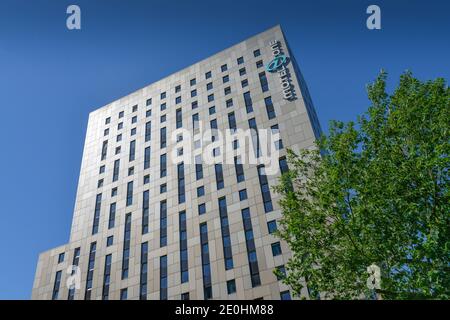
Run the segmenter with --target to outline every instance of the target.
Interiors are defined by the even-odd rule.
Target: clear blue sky
[[[47,1],[2,0],[0,4],[0,104],[1,108],[0,207],[0,298],[26,299],[30,297],[38,253],[63,244],[68,241],[88,113],[93,110],[279,23],[284,30],[308,84],[322,127],[326,132],[330,119],[351,120],[364,111],[368,105],[364,86],[373,80],[382,67],[389,72],[391,87],[396,84],[401,73],[408,68],[420,79],[450,78],[450,6],[446,1],[380,0],[248,1],[177,1],[59,0]],[[382,31],[370,31],[365,27],[366,9],[369,4],[378,4],[382,10]],[[82,31],[67,31],[65,23],[68,4],[79,4],[82,12]]]

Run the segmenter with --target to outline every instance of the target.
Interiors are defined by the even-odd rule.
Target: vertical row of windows
[[[259,276],[258,259],[256,255],[256,251],[255,242],[254,238],[253,233],[252,221],[250,215],[250,208],[246,208],[241,210],[242,216],[242,220],[244,224],[245,240],[245,244],[247,248],[248,263],[250,270],[250,278],[252,283],[252,287],[256,287],[261,284],[261,280]]]
[[[219,207],[219,211],[221,226],[222,239],[225,265],[225,270],[229,270],[233,268],[233,263],[232,250],[230,234],[229,229],[229,224],[227,210],[227,206],[226,199],[227,198],[223,197],[218,200]]]
[[[61,270],[56,272],[54,284],[52,296],[52,300],[57,300],[58,298],[60,287],[62,271]]]
[[[149,225],[149,209],[150,203],[149,194],[149,190],[143,192],[143,200],[142,219],[142,234],[144,234],[148,233]]]
[[[141,252],[140,273],[140,291],[139,296],[140,300],[146,300],[147,298],[147,285],[148,263],[148,242],[145,242],[141,244]]]
[[[109,298],[109,290],[110,284],[111,270],[112,256],[113,255],[109,254],[105,256],[104,278],[103,283],[102,296],[102,300],[108,300]]]
[[[112,181],[114,182],[118,180],[119,176],[120,160],[121,159],[118,159],[114,161],[113,175],[113,179]]]
[[[116,203],[111,203],[110,206],[109,216],[108,223],[108,229],[112,229],[114,227],[115,223],[116,207]]]
[[[100,193],[101,194],[97,194],[96,198],[93,223],[92,233],[93,235],[97,233],[98,232],[100,216],[101,204],[102,198],[102,194]]]
[[[80,247],[74,249],[74,256],[72,261],[72,265],[71,276],[75,275],[76,269],[74,268],[78,267],[80,254]],[[71,284],[68,291],[68,300],[72,300],[74,299],[75,291],[75,284]]]
[[[146,147],[144,153],[144,170],[150,168],[150,163],[151,151],[150,147]]]
[[[184,163],[181,163],[177,165],[178,183],[178,203],[180,204],[185,202],[185,182],[184,167]]]
[[[168,289],[167,268],[167,256],[161,256],[160,259],[160,300],[167,300],[168,296],[168,292],[167,287]]]
[[[122,264],[122,272],[121,276],[122,280],[128,278],[129,266],[130,249],[131,229],[131,213],[127,213],[125,218],[124,235],[123,257]]]
[[[181,279],[181,283],[189,282],[188,260],[187,237],[186,216],[186,212],[182,210],[179,214],[179,220],[180,252],[180,263]]]
[[[95,264],[96,246],[96,242],[92,242],[90,246],[90,251],[89,256],[88,267],[86,283],[85,296],[85,300],[90,300],[91,298],[92,289],[93,283],[93,276]]]
[[[167,245],[167,204],[166,200],[164,200],[160,202],[160,247],[163,247]]]
[[[202,268],[203,281],[204,299],[206,300],[211,299],[213,294],[212,289],[211,272],[210,265],[209,250],[208,237],[207,222],[200,224],[200,234],[201,246]]]
[[[224,187],[223,167],[222,165],[223,164],[218,163],[220,164],[215,164],[215,168],[216,182],[217,190],[223,189]]]
[[[273,206],[271,198],[270,189],[265,171],[264,165],[259,165],[257,168],[260,186],[263,200],[264,208],[266,213],[273,211]]]
[[[131,181],[127,183],[127,189],[126,202],[126,206],[128,206],[132,205],[133,199],[133,181]]]

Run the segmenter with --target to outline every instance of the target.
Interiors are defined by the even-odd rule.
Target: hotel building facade
[[[280,26],[276,26],[90,113],[88,123],[69,243],[40,254],[31,299],[106,299],[291,299],[291,292],[273,273],[275,268],[283,269],[290,256],[290,249],[274,235],[281,212],[278,202],[279,196],[270,188],[278,182],[280,174],[287,169],[286,152],[288,148],[296,150],[313,147],[315,139],[320,135],[320,127],[306,85]],[[202,156],[208,143],[215,142],[221,132],[237,130],[265,129],[279,134],[272,147],[276,156],[276,173],[267,174],[265,165],[242,160],[240,156],[233,156],[231,162],[206,163]],[[233,152],[240,148],[241,139],[224,142],[224,147],[212,148],[213,157],[224,156],[227,142]],[[249,147],[255,142],[259,151],[259,135],[252,130]],[[176,160],[187,155],[193,162]]]

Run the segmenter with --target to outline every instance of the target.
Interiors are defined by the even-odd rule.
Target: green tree
[[[319,139],[316,150],[288,151],[289,172],[283,175],[275,189],[281,196],[280,204],[283,212],[278,235],[288,243],[294,253],[287,265],[287,276],[284,280],[297,295],[306,285],[313,299],[318,292],[322,298],[343,299],[377,298],[388,299],[450,299],[450,203],[449,199],[450,135],[450,91],[444,79],[422,82],[412,76],[409,72],[402,75],[397,89],[390,96],[386,91],[386,75],[383,71],[367,89],[371,104],[367,112],[354,123],[332,122],[329,134]],[[367,286],[367,267],[374,264],[381,269],[381,289],[369,290]]]

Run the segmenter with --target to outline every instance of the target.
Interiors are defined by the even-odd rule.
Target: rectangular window
[[[125,217],[124,236],[123,255],[122,266],[121,279],[123,280],[128,278],[129,266],[130,250],[131,228],[131,213],[127,213]]]
[[[108,247],[112,246],[114,241],[114,237],[112,236],[108,236],[107,239],[107,247]]]
[[[127,288],[123,288],[125,289],[121,289],[120,294],[120,300],[127,300]]]
[[[128,206],[132,205],[133,199],[133,181],[129,181],[131,182],[128,182],[127,187],[126,205],[127,206]]]
[[[250,93],[251,92],[245,92],[243,96],[244,96],[244,100],[247,113],[249,113],[253,112],[253,108],[252,99]]]
[[[237,64],[239,65],[244,63],[244,58],[243,57],[239,57],[237,60]]]
[[[80,251],[80,247],[76,248],[75,248],[72,262],[72,266],[77,266],[79,265]],[[68,289],[68,300],[74,300],[75,294],[75,284],[71,284],[71,285]],[[73,267],[71,273],[72,277],[74,275],[76,271]]]
[[[256,67],[259,68],[263,67],[263,62],[264,61],[260,60],[256,62]]]
[[[224,184],[223,169],[222,164],[215,164],[215,168],[216,182],[217,190],[223,189],[224,188]]]
[[[101,194],[97,194],[95,204],[94,215],[93,222],[92,235],[97,234],[98,232],[100,217],[101,204],[102,198],[102,194],[100,193]]]
[[[196,97],[197,95],[197,90],[195,89],[191,91],[191,97]]]
[[[259,72],[259,78],[262,91],[263,92],[267,92],[269,89],[268,81],[266,76],[265,72],[261,72],[260,74]]]
[[[177,109],[176,112],[176,127],[177,129],[182,127],[182,109]]]
[[[184,167],[184,163],[181,163],[177,165],[178,183],[178,203],[180,204],[185,202],[185,182]]]
[[[161,149],[166,147],[167,145],[166,131],[166,127],[160,129],[160,147]]]
[[[234,159],[235,169],[237,181],[238,183],[244,181],[245,179],[244,171],[242,162],[240,158],[240,157],[235,156]]]
[[[181,283],[185,283],[189,281],[188,257],[187,240],[186,214],[186,212],[185,211],[181,211],[179,214],[179,224],[180,254],[180,261]]]
[[[246,208],[241,210],[242,216],[244,229],[245,233],[247,253],[249,265],[252,287],[256,287],[261,284],[259,272],[258,262],[257,260],[256,249],[254,241],[252,225],[250,213],[250,208]]]
[[[195,131],[199,129],[200,128],[200,124],[199,115],[198,113],[192,115],[193,129]]]
[[[224,77],[223,75],[222,81],[223,79],[223,83],[225,83],[229,82],[229,75],[225,75]]]
[[[236,113],[232,112],[228,114],[229,129],[230,128],[232,130],[236,130],[237,128],[235,114]]]
[[[167,174],[167,156],[166,154],[162,154],[161,156],[160,154],[160,178],[162,178],[166,176]]]
[[[56,272],[54,283],[52,296],[52,300],[57,300],[58,298],[60,287],[62,271],[61,270]]]
[[[267,175],[266,177],[264,165],[259,165],[257,168],[260,186],[263,200],[264,208],[266,213],[273,211],[273,206],[271,198],[270,188],[268,182]]]
[[[150,163],[151,151],[150,147],[146,147],[145,149],[144,156],[144,170],[150,168]]]
[[[224,72],[228,70],[227,65],[228,64],[225,64],[221,66],[221,71]]]
[[[176,104],[180,104],[181,102],[181,96],[177,96],[179,97],[176,97],[175,102]]]
[[[141,244],[140,270],[140,282],[139,299],[142,300],[147,300],[147,286],[148,264],[148,242],[145,242]]]
[[[111,203],[110,206],[109,216],[108,223],[108,229],[110,229],[114,228],[115,224],[116,208],[116,203]]]
[[[245,79],[241,81],[241,85],[243,89],[244,88],[248,86],[248,79]]]
[[[246,69],[245,68],[241,68],[239,71],[240,76],[242,76],[246,75]]]
[[[167,244],[167,204],[166,200],[164,200],[160,202],[160,247],[165,247]]]
[[[216,113],[216,111],[215,106],[213,106],[209,108],[209,115],[212,115]]]
[[[257,156],[258,158],[261,154],[260,145],[259,134],[255,118],[248,119],[249,127],[251,130],[251,134],[253,146]]]
[[[212,94],[208,95],[208,99],[207,97],[208,101],[209,102],[215,101],[214,100],[214,94]]]
[[[275,118],[276,116],[275,110],[273,105],[271,97],[266,97],[264,100],[268,117],[269,120]]]
[[[112,181],[114,182],[118,180],[119,176],[120,163],[120,159],[118,159],[114,161],[113,176],[113,177]]]
[[[280,158],[279,159],[279,165],[281,173],[282,174],[284,174],[288,172],[289,170],[288,164],[286,158],[287,157],[282,157]]]
[[[119,130],[123,129],[123,122],[119,122],[121,123],[118,123],[118,125],[117,129]]]
[[[196,85],[196,79],[194,78],[190,80],[190,86],[192,86]]]
[[[60,253],[58,256],[58,264],[62,263],[64,261],[65,253]]]
[[[135,151],[136,141],[134,140],[130,142],[129,159],[129,161],[134,161],[135,159]]]
[[[224,95],[226,95],[231,94],[231,88],[230,87],[226,87],[224,90]]]
[[[260,54],[261,54],[259,49],[255,50],[253,53],[255,58],[256,57],[260,56]]]
[[[108,141],[106,141],[108,140],[104,141],[102,145],[101,160],[105,160],[107,155],[107,153]]]
[[[175,88],[175,93],[179,93],[181,90],[181,85],[177,85]]]
[[[212,75],[211,71],[209,71],[205,73],[205,79],[210,79]]]
[[[291,300],[291,296],[289,291],[284,291],[280,293],[280,299],[283,300]]]
[[[213,84],[214,83],[210,82],[209,83],[208,82],[206,86],[207,90],[209,90],[213,89]]]
[[[230,294],[236,293],[236,284],[234,279],[232,280],[227,281],[227,293]]]
[[[131,122],[133,124],[137,122],[137,116],[133,116]]]
[[[278,124],[271,126],[271,131],[272,135],[278,135],[278,139],[279,140],[275,141],[275,146],[276,150],[279,150],[283,148],[283,143],[281,138],[279,134],[279,128]]]
[[[239,191],[239,197],[240,201],[246,200],[248,198],[247,194],[247,190],[245,189],[243,189]]]
[[[202,160],[201,155],[197,155],[195,158],[195,162],[196,176],[196,180],[199,180],[203,178],[203,171]]]
[[[160,110],[161,112],[165,110],[166,110],[167,106],[166,103],[162,103],[160,106]]]
[[[268,222],[267,221],[267,225],[269,234],[272,234],[276,232],[277,230],[277,225],[276,220],[272,220]]]
[[[118,119],[119,117],[119,119],[124,117],[124,111],[120,111],[122,112],[119,112]]]
[[[146,115],[147,119],[149,116],[150,118],[152,114],[152,110],[150,109],[146,111]]]
[[[207,222],[200,224],[200,235],[201,249],[202,271],[204,296],[205,301],[206,300],[212,299],[212,289],[211,270],[210,265],[209,250],[208,235]]]
[[[146,100],[146,106],[150,106],[152,103],[152,98],[150,98]]]
[[[112,256],[113,255],[109,254],[105,256],[104,279],[103,277],[102,299],[103,300],[108,300],[109,298],[109,293],[111,273]]]
[[[197,188],[197,197],[201,197],[204,196],[205,192],[204,186],[201,186]]]
[[[226,104],[227,108],[231,108],[233,105],[233,99],[228,99],[226,102]]]
[[[105,119],[105,125],[110,124],[110,122],[111,118],[109,117]]]
[[[187,293],[182,293],[181,296],[181,300],[190,300],[190,297],[189,292],[185,292]]]
[[[233,263],[232,250],[231,239],[230,235],[228,218],[226,198],[223,197],[218,199],[219,209],[219,213],[221,225],[222,240],[223,246],[224,257],[225,265],[225,270],[229,270],[233,268]]]
[[[160,98],[161,100],[166,98],[166,92],[162,92],[160,95]]]
[[[147,142],[151,140],[151,121],[148,121],[145,125],[145,142]]]
[[[143,205],[142,214],[142,234],[147,234],[149,230],[149,215],[150,195],[149,190],[145,190],[143,194]]]
[[[282,254],[282,252],[280,242],[276,242],[271,245],[272,251],[272,253],[274,257]]]
[[[206,213],[206,204],[204,203],[200,204],[198,206],[198,214],[201,215]]]
[[[90,300],[91,298],[92,289],[93,283],[93,276],[95,264],[96,246],[96,242],[92,242],[94,243],[91,243],[90,248],[88,264],[85,293],[85,300]]]
[[[167,300],[168,296],[168,282],[167,275],[168,277],[167,268],[167,256],[161,256],[160,259],[160,300]]]

